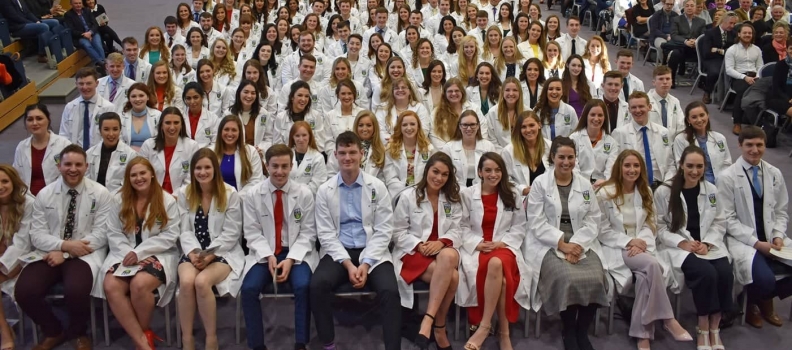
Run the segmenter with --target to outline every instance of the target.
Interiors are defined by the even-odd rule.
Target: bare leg
[[[137,273],[132,279],[129,285],[132,306],[137,317],[140,327],[144,330],[149,330],[151,319],[155,305],[155,299],[153,291],[161,284],[160,280],[148,273]]]
[[[178,300],[177,299],[180,325],[182,332],[182,339],[185,350],[194,350],[193,330],[195,313],[196,312],[195,279],[199,271],[190,263],[180,263],[178,269],[179,280],[180,286]]]
[[[698,327],[699,331],[705,332],[709,332],[710,328],[710,316],[698,316]],[[699,334],[697,338],[697,345],[701,346],[703,345],[707,345],[709,344],[708,340],[710,340],[702,334]]]
[[[443,300],[436,316],[437,320],[444,320],[441,322],[436,320],[435,324],[442,327],[435,328],[434,334],[436,341],[439,347],[449,347],[450,343],[447,337],[447,331],[445,325],[450,306],[453,302],[458,285],[459,275],[457,269],[452,270],[452,278]]]
[[[7,321],[5,315],[3,304],[0,301],[0,336],[2,337],[0,341],[1,344],[11,344],[11,348],[13,348],[14,340],[14,334]]]
[[[507,317],[506,310],[506,280],[507,279],[503,278],[503,288],[501,288],[501,292],[500,296],[498,300],[497,306],[499,325],[499,345],[501,350],[507,350],[512,349],[509,334],[509,321]]]
[[[458,265],[459,257],[457,251],[453,249],[442,249],[438,254],[435,261],[430,264],[426,271],[422,275],[420,279],[430,284],[429,302],[427,306],[426,313],[435,317],[435,319],[424,317],[419,333],[429,338],[433,323],[444,325],[450,303],[447,299],[449,299],[449,289],[451,292],[451,302],[455,293],[458,280],[458,272],[456,275],[456,282],[454,282],[454,276]],[[448,344],[447,338],[442,340],[443,344]],[[440,271],[440,273],[433,273],[436,271]],[[447,271],[454,271],[448,274]]]
[[[198,304],[198,308],[206,334],[206,349],[217,349],[216,316],[216,300],[212,288],[216,284],[224,280],[230,274],[231,270],[229,264],[219,263],[214,263],[207,266],[204,270],[199,273],[195,279],[195,288]]]
[[[135,344],[136,348],[141,349],[149,349],[148,343],[137,317],[129,296],[130,288],[130,278],[120,278],[115,276],[111,273],[107,273],[103,285],[108,303],[114,315]]]
[[[491,324],[492,317],[494,314],[502,291],[503,283],[503,271],[502,262],[498,257],[494,257],[489,260],[487,268],[487,274],[484,289],[484,304],[481,325],[471,337],[468,342],[475,345],[481,345],[488,335]]]

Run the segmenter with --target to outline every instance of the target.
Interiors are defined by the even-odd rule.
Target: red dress
[[[403,256],[401,260],[403,264],[400,274],[407,284],[411,284],[423,274],[431,263],[435,260],[435,256],[425,256],[414,250],[414,253]],[[431,234],[428,241],[437,241],[439,236],[438,231],[438,214],[435,210]],[[451,246],[452,242],[446,239],[439,240],[446,246]]]
[[[517,265],[515,256],[512,251],[507,248],[499,248],[487,253],[483,252],[479,252],[479,265],[476,277],[477,306],[468,308],[468,314],[469,322],[474,325],[480,324],[483,318],[484,302],[484,290],[488,267],[489,260],[496,257],[502,261],[503,277],[506,283],[505,287],[506,301],[506,312],[508,321],[512,323],[517,322],[519,314],[520,308],[514,298],[520,279],[519,270]],[[497,214],[498,193],[487,195],[481,194],[484,210],[484,215],[482,221],[483,240],[488,242],[492,240]]]
[[[30,191],[34,196],[38,194],[38,192],[46,186],[46,182],[43,169],[44,156],[48,147],[46,147],[40,150],[35,148],[31,144],[31,176]]]
[[[170,177],[170,172],[169,170],[172,157],[176,147],[175,145],[173,146],[165,146],[164,150],[165,156],[165,173],[163,182],[162,187],[167,193],[171,194],[173,193],[173,189]]]

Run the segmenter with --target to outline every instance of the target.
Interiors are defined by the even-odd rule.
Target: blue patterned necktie
[[[761,181],[758,175],[759,166],[753,166],[751,167],[752,171],[752,184],[754,189],[760,198],[763,196],[763,191]]]
[[[78,192],[74,189],[69,189],[67,193],[71,196],[68,207],[66,220],[64,232],[64,240],[71,240],[75,225],[76,198]]]
[[[91,128],[90,123],[90,111],[89,107],[91,102],[86,100],[81,102],[84,104],[83,125],[83,140],[82,145],[84,150],[88,150],[90,146],[90,132]]]
[[[649,181],[650,185],[654,183],[653,172],[653,165],[651,155],[651,151],[647,133],[647,126],[642,126],[641,130],[643,137],[643,141],[644,153],[646,164]]]

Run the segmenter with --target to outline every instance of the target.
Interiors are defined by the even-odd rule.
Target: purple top
[[[568,104],[572,106],[575,110],[577,115],[580,116],[582,112],[584,105],[581,99],[580,100],[580,96],[574,89],[570,88],[569,91],[569,99]]]

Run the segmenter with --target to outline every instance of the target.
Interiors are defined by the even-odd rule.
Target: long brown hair
[[[405,117],[412,117],[416,119],[417,127],[417,132],[416,153],[424,153],[429,151],[430,142],[423,129],[419,116],[413,111],[408,110],[399,114],[396,124],[387,149],[392,159],[400,159],[403,146],[403,136],[401,126]]]
[[[508,170],[502,157],[498,154],[494,152],[486,152],[481,156],[477,168],[478,172],[482,171],[484,162],[488,160],[495,162],[502,172],[501,179],[497,187],[499,197],[503,203],[505,209],[510,209],[512,210],[517,209],[515,195],[513,191],[513,188],[509,180]]]
[[[515,104],[514,109],[514,115],[517,116],[522,113],[524,107],[523,102],[522,86],[517,78],[513,77],[507,77],[503,84],[503,88],[504,92],[501,93],[497,108],[498,120],[503,130],[511,130],[514,126],[508,115],[508,107],[504,97],[506,85],[513,84],[516,86],[518,93],[518,99]]]
[[[689,144],[694,144],[696,137],[696,133],[692,125],[688,119],[692,110],[696,108],[702,108],[705,114],[709,117],[709,113],[705,103],[699,101],[693,101],[685,107],[685,130],[684,128],[685,138]],[[708,134],[711,130],[711,124],[708,118],[708,120],[705,129]]]
[[[560,78],[555,77],[551,77],[545,81],[544,86],[535,106],[534,109],[539,111],[539,116],[541,121],[540,125],[545,125],[545,123],[549,124],[551,122],[551,118],[552,108],[549,106],[548,93],[549,88],[552,83],[559,83],[562,87],[563,91],[563,84]],[[559,101],[563,103],[563,100]]]
[[[610,134],[610,119],[608,113],[607,107],[603,101],[599,99],[593,99],[588,101],[585,105],[579,118],[578,123],[573,132],[581,131],[582,130],[586,130],[588,126],[588,117],[591,110],[595,107],[599,107],[602,109],[604,117],[604,121],[602,125],[601,130],[604,134]]]
[[[218,156],[211,150],[207,148],[202,148],[195,152],[192,157],[190,163],[190,181],[185,190],[186,199],[190,212],[196,212],[202,201],[203,190],[195,177],[195,169],[197,162],[204,158],[208,159],[212,164],[213,169],[212,190],[212,196],[216,199],[217,211],[224,212],[227,208],[226,188],[222,176],[218,160]],[[206,214],[211,208],[203,208]]]
[[[136,204],[138,199],[138,193],[132,186],[130,175],[132,168],[136,165],[142,165],[147,168],[151,176],[151,183],[146,202],[148,206],[148,214],[142,227],[150,231],[159,220],[160,227],[165,227],[169,220],[167,211],[164,201],[164,192],[156,177],[154,169],[150,162],[145,158],[138,156],[129,161],[125,169],[124,182],[119,192],[121,196],[119,217],[120,217],[124,233],[129,234],[134,234],[136,230],[137,220],[140,215],[145,215],[146,213],[137,213]]]
[[[456,170],[450,157],[443,152],[436,152],[428,159],[424,168],[423,176],[419,182],[416,185],[415,194],[416,192],[416,204],[420,206],[421,201],[424,199],[427,182],[428,173],[433,165],[438,162],[445,164],[449,171],[449,175],[445,184],[441,187],[440,192],[442,192],[447,200],[452,203],[459,203],[461,200],[459,192],[460,191],[460,187],[456,179]]]
[[[161,60],[154,63],[151,67],[149,76],[146,84],[150,91],[150,95],[155,96],[154,102],[156,106],[157,100],[157,94],[156,94],[158,86],[155,79],[155,72],[158,67],[164,67],[167,73],[167,79],[164,85],[164,98],[163,105],[172,104],[175,97],[176,97],[175,84],[172,76],[173,74],[166,61]]]
[[[444,140],[450,140],[455,131],[459,117],[452,109],[450,103],[447,98],[447,90],[452,86],[456,86],[459,88],[462,95],[461,103],[463,104],[467,99],[465,85],[459,78],[452,78],[447,81],[443,87],[443,93],[441,97],[441,101],[434,114],[433,123],[433,133]]]
[[[19,231],[21,222],[25,214],[26,196],[28,192],[28,187],[21,178],[16,170],[10,165],[4,164],[0,164],[0,171],[6,174],[10,179],[12,186],[12,191],[10,195],[10,201],[7,205],[8,211],[2,221],[2,226],[0,226],[1,234],[1,239],[9,246],[15,233]]]
[[[646,213],[646,222],[649,226],[652,232],[656,234],[656,225],[654,212],[654,206],[652,190],[649,184],[646,165],[643,157],[636,150],[628,149],[621,152],[618,156],[612,168],[611,176],[597,192],[607,186],[614,186],[614,193],[606,193],[606,198],[619,207],[626,205],[634,205],[631,203],[624,203],[624,197],[622,167],[628,156],[633,156],[638,160],[640,167],[640,174],[638,178],[635,182],[635,186],[642,199],[642,207]]]
[[[235,115],[227,115],[218,123],[217,140],[214,151],[218,159],[221,159],[225,151],[225,143],[221,136],[224,128],[227,123],[235,123],[238,129],[238,136],[235,145],[236,152],[239,152],[239,157],[241,172],[241,183],[237,185],[241,188],[248,183],[253,173],[252,166],[249,159],[245,142],[242,136],[244,129],[241,119]],[[258,156],[257,153],[251,156]]]
[[[571,55],[566,61],[565,65],[566,67],[562,75],[562,100],[567,103],[569,102],[570,90],[574,84],[574,86],[576,91],[579,96],[580,100],[586,103],[592,98],[587,78],[585,74],[585,65],[582,57],[576,54],[577,55]],[[577,78],[577,80],[573,82],[569,66],[572,60],[578,60],[581,65],[581,71]]]
[[[143,45],[139,53],[139,58],[143,59],[145,54],[155,49],[159,51],[160,55],[160,60],[166,62],[170,61],[170,50],[166,44],[163,30],[157,26],[152,26],[147,29],[143,41]],[[150,33],[155,30],[158,31],[161,37],[159,47],[154,47],[149,44],[149,37]]]
[[[373,131],[371,139],[370,152],[370,159],[374,164],[376,168],[383,169],[385,158],[385,146],[381,140],[380,131],[380,126],[374,113],[368,110],[364,110],[359,112],[354,121],[354,132],[357,136],[357,130],[361,119],[368,118],[371,122],[374,130]]]
[[[545,143],[541,131],[541,121],[534,111],[528,110],[519,114],[511,133],[511,141],[514,153],[514,158],[521,163],[528,166],[532,169],[536,169],[542,161],[541,158],[544,153]],[[540,127],[534,147],[536,148],[536,157],[531,156],[528,148],[525,144],[526,142],[521,133],[522,125],[526,119],[533,119]]]
[[[129,111],[133,108],[132,104],[129,98],[133,91],[138,90],[146,93],[148,100],[146,106],[149,108],[155,108],[157,100],[155,95],[153,95],[152,90],[145,84],[141,82],[138,82],[131,85],[127,90],[126,94],[127,100],[121,112],[125,113]]]
[[[697,146],[689,146],[684,149],[680,158],[676,173],[672,179],[668,209],[671,216],[671,223],[668,228],[672,232],[677,232],[685,226],[687,218],[680,194],[684,186],[685,180],[683,165],[687,156],[694,153],[700,155],[703,159],[707,159],[702,149]],[[700,180],[700,183],[706,181],[703,175]]]
[[[453,135],[452,140],[463,140],[463,135],[461,129],[461,125],[463,118],[470,116],[474,117],[478,126],[477,131],[475,137],[477,141],[483,139],[480,120],[477,113],[472,110],[466,110],[462,112],[457,120],[457,126]]]

